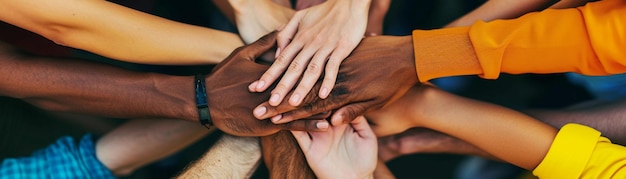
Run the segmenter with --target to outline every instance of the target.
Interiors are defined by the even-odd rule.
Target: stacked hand
[[[376,36],[364,39],[349,57],[344,60],[338,74],[337,83],[327,99],[322,99],[309,95],[303,98],[303,105],[298,106],[282,103],[277,106],[271,105],[271,100],[260,105],[254,110],[254,116],[260,119],[271,118],[274,123],[282,124],[323,112],[336,110],[331,119],[332,124],[338,124],[349,121],[366,112],[381,108],[387,103],[397,98],[418,82],[415,67],[411,36],[396,37],[390,36]]]
[[[229,0],[230,3],[234,10],[237,28],[240,36],[247,45],[257,40],[268,33],[274,31],[282,25],[288,22],[290,18],[294,15],[295,11],[291,9],[275,3],[270,0]]]
[[[312,132],[292,131],[293,134],[303,151],[311,168],[316,174],[318,178],[370,178],[377,164],[377,146],[376,137],[367,123],[364,117],[360,117],[347,124],[332,126],[328,131],[322,132]]]
[[[272,33],[251,44],[237,49],[224,61],[214,68],[211,74],[206,80],[208,103],[213,121],[215,126],[221,130],[232,135],[245,136],[263,136],[272,134],[281,130],[326,130],[329,125],[326,120],[309,120],[295,121],[291,123],[276,125],[272,123],[268,120],[262,121],[255,119],[251,112],[255,105],[261,103],[269,97],[269,92],[259,93],[251,93],[247,91],[247,85],[268,69],[268,66],[255,63],[256,58],[271,48],[275,46],[276,33]],[[328,116],[320,116],[316,119],[322,119]]]
[[[279,83],[273,90],[269,101],[272,106],[277,106],[287,95],[299,81],[297,86],[290,96],[289,103],[293,106],[300,105],[305,97],[324,73],[323,82],[319,91],[319,97],[326,98],[331,92],[338,74],[339,66],[359,43],[363,37],[367,23],[369,1],[339,0],[330,0],[321,4],[297,12],[280,32],[278,38],[278,48],[276,52],[277,57],[273,65],[259,79],[250,84],[249,89],[253,92],[262,92],[268,89],[277,79],[281,78]]]

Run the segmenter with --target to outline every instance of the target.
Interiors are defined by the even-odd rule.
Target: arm
[[[509,19],[516,18],[520,16],[529,12],[541,10],[549,6],[554,0],[529,0],[525,1],[507,0],[489,0],[476,9],[465,15],[459,18],[444,27],[454,27],[467,26],[471,25],[475,22],[480,20],[486,22],[498,19]]]
[[[224,135],[199,159],[187,167],[177,178],[250,178],[260,163],[261,159],[261,151],[258,138],[248,137],[236,137],[228,135]]]
[[[549,7],[552,8],[557,9],[570,8],[577,7],[587,4],[585,3],[592,1],[590,0],[560,0],[560,1]]]
[[[47,1],[25,0],[8,0],[0,2],[0,20],[4,21],[39,34],[59,44],[89,51],[115,59],[138,63],[163,64],[203,64],[216,63],[222,60],[234,49],[243,44],[236,34],[228,33],[201,27],[184,24],[168,20],[124,7],[107,1],[63,1],[57,0]]]
[[[609,138],[614,142],[622,145],[626,144],[626,134],[623,128],[626,123],[623,120],[626,115],[625,108],[626,110],[626,99],[610,102],[589,102],[585,104],[580,104],[584,106],[575,106],[571,108],[560,110],[531,110],[524,112],[538,119],[555,127],[559,128],[568,123],[576,123],[585,125],[601,131],[603,135]]]
[[[260,119],[272,117],[289,121],[329,110],[338,109],[333,118],[349,120],[365,112],[380,108],[382,104],[394,98],[386,98],[381,101],[363,101],[386,96],[388,90],[400,90],[399,86],[388,84],[391,79],[412,87],[415,74],[403,73],[404,64],[413,63],[421,82],[440,77],[468,75],[480,75],[485,78],[497,78],[501,72],[514,74],[525,73],[550,73],[575,72],[590,75],[606,75],[626,72],[626,53],[622,53],[621,47],[626,46],[626,33],[621,27],[625,18],[621,15],[626,13],[626,2],[619,0],[603,0],[576,9],[550,10],[528,14],[517,19],[496,21],[487,23],[478,22],[471,26],[427,31],[417,30],[413,32],[412,41],[391,41],[394,37],[382,36],[374,41],[364,39],[353,53],[343,62],[339,72],[340,76],[343,70],[353,65],[369,70],[379,69],[383,72],[376,74],[399,73],[383,81],[377,81],[385,77],[362,74],[348,73],[353,80],[338,80],[334,90],[353,88],[369,92],[360,92],[347,95],[341,93],[332,95],[326,100],[308,99],[303,104],[311,107],[295,109],[283,104],[275,106],[265,102],[255,109],[255,116]],[[368,63],[376,58],[392,54],[395,58],[393,62],[382,63],[372,66]],[[370,52],[358,50],[375,47],[376,55],[360,56]],[[412,45],[414,52],[404,51],[403,48]],[[386,88],[370,88],[374,85],[387,85]],[[346,63],[353,60],[361,63]],[[355,102],[361,105],[355,106]],[[397,47],[392,49],[386,47]]]
[[[64,59],[54,59],[21,55],[4,47],[0,49],[0,95],[17,98],[48,110],[81,113],[108,117],[127,118],[153,118],[180,119],[198,122],[198,111],[195,105],[194,76],[173,76],[161,74],[130,71],[112,66],[78,60]],[[268,98],[268,94],[258,93],[249,93],[246,89],[247,84],[268,68],[267,66],[254,63],[254,59],[274,45],[270,39],[275,38],[275,34],[238,50],[214,69],[210,76],[206,77],[207,101],[215,127],[231,134],[259,136],[272,134],[280,130],[300,130],[307,128],[323,129],[318,128],[318,123],[327,123],[323,120],[310,120],[282,125],[275,125],[270,122],[259,121],[250,113],[255,105]]]
[[[578,8],[556,10],[550,9],[535,13],[530,13],[517,19],[488,22],[478,22],[469,27],[455,28],[427,31],[417,30],[413,31],[415,54],[416,69],[421,81],[427,81],[434,78],[464,75],[481,75],[485,78],[493,79],[498,77],[501,72],[514,74],[527,73],[550,73],[573,72],[589,75],[606,75],[626,72],[626,61],[625,54],[618,48],[626,45],[625,32],[620,29],[626,19],[622,15],[626,10],[626,2],[618,0],[605,0],[594,2]]]
[[[109,132],[97,140],[95,147],[97,158],[102,163],[115,174],[119,176],[127,175],[139,168],[162,158],[170,155],[186,147],[195,142],[214,130],[209,131],[205,127],[192,122],[176,120],[158,119],[133,119]]]
[[[376,124],[373,128],[380,135],[390,134],[388,125],[410,127],[426,127],[458,138],[474,145],[498,158],[529,170],[533,169],[541,162],[548,151],[556,134],[556,129],[520,113],[498,106],[456,96],[431,87],[422,86],[411,89],[403,98],[393,103],[387,108],[373,114],[369,114],[368,118]],[[401,109],[409,112],[404,114],[397,114]]]
[[[423,128],[411,128],[401,133],[382,137],[379,138],[379,143],[378,147],[379,151],[379,159],[385,162],[387,162],[401,156],[415,154],[441,153],[479,156],[484,158],[496,160],[501,160],[479,148],[471,144],[457,138],[434,130]],[[373,125],[374,129],[381,130],[374,125]]]

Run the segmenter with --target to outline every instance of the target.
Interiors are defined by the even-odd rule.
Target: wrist
[[[195,83],[195,95],[196,107],[198,112],[199,120],[200,124],[204,126],[208,129],[210,129],[210,128],[213,124],[209,108],[206,90],[207,86],[206,85],[206,76],[203,74],[198,74],[200,75],[196,75],[194,79]]]
[[[446,103],[448,100],[446,97],[444,92],[434,87],[427,85],[424,85],[417,87],[419,91],[417,96],[413,98],[416,108],[412,113],[412,119],[415,127],[423,127],[428,128],[437,122],[437,118],[438,118],[445,114],[447,110]]]

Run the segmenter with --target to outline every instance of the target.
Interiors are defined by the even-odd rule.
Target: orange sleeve
[[[421,81],[427,81],[434,78],[463,75],[480,75],[484,78],[495,79],[501,72],[514,74],[527,73],[550,73],[573,72],[589,75],[606,75],[622,73],[626,73],[626,50],[620,50],[626,46],[626,1],[620,0],[605,0],[597,2],[589,3],[583,7],[568,9],[555,10],[551,9],[540,12],[528,14],[517,19],[509,20],[499,20],[486,23],[478,22],[469,27],[434,30],[413,30],[413,40],[415,51],[416,70]]]

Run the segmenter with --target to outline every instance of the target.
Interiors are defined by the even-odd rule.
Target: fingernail
[[[343,115],[336,115],[331,118],[331,123],[335,125],[339,125],[343,123]]]
[[[263,115],[267,112],[267,108],[265,107],[258,107],[260,108],[256,108],[254,111],[255,116],[259,117]]]
[[[278,58],[279,54],[280,56],[281,48],[277,48],[275,55],[274,59],[275,57],[275,59]]]
[[[279,95],[277,94],[273,94],[271,97],[269,102],[272,104],[278,104],[279,102]]]
[[[325,99],[327,96],[328,98],[328,90],[325,86],[320,92],[320,98]]]
[[[291,96],[290,101],[291,105],[296,106],[300,103],[300,96],[299,94],[295,94]]]
[[[264,81],[258,81],[257,86],[256,84],[256,89],[260,89],[264,87],[265,83]]]
[[[281,118],[282,120],[282,114],[278,114],[280,115],[273,116],[271,119],[271,121],[275,123],[279,121]]]
[[[256,92],[256,87],[258,83],[256,80],[255,82],[251,83],[248,87],[250,92]]]
[[[316,124],[316,127],[319,129],[325,129],[329,127],[329,124],[326,122],[320,122]]]

